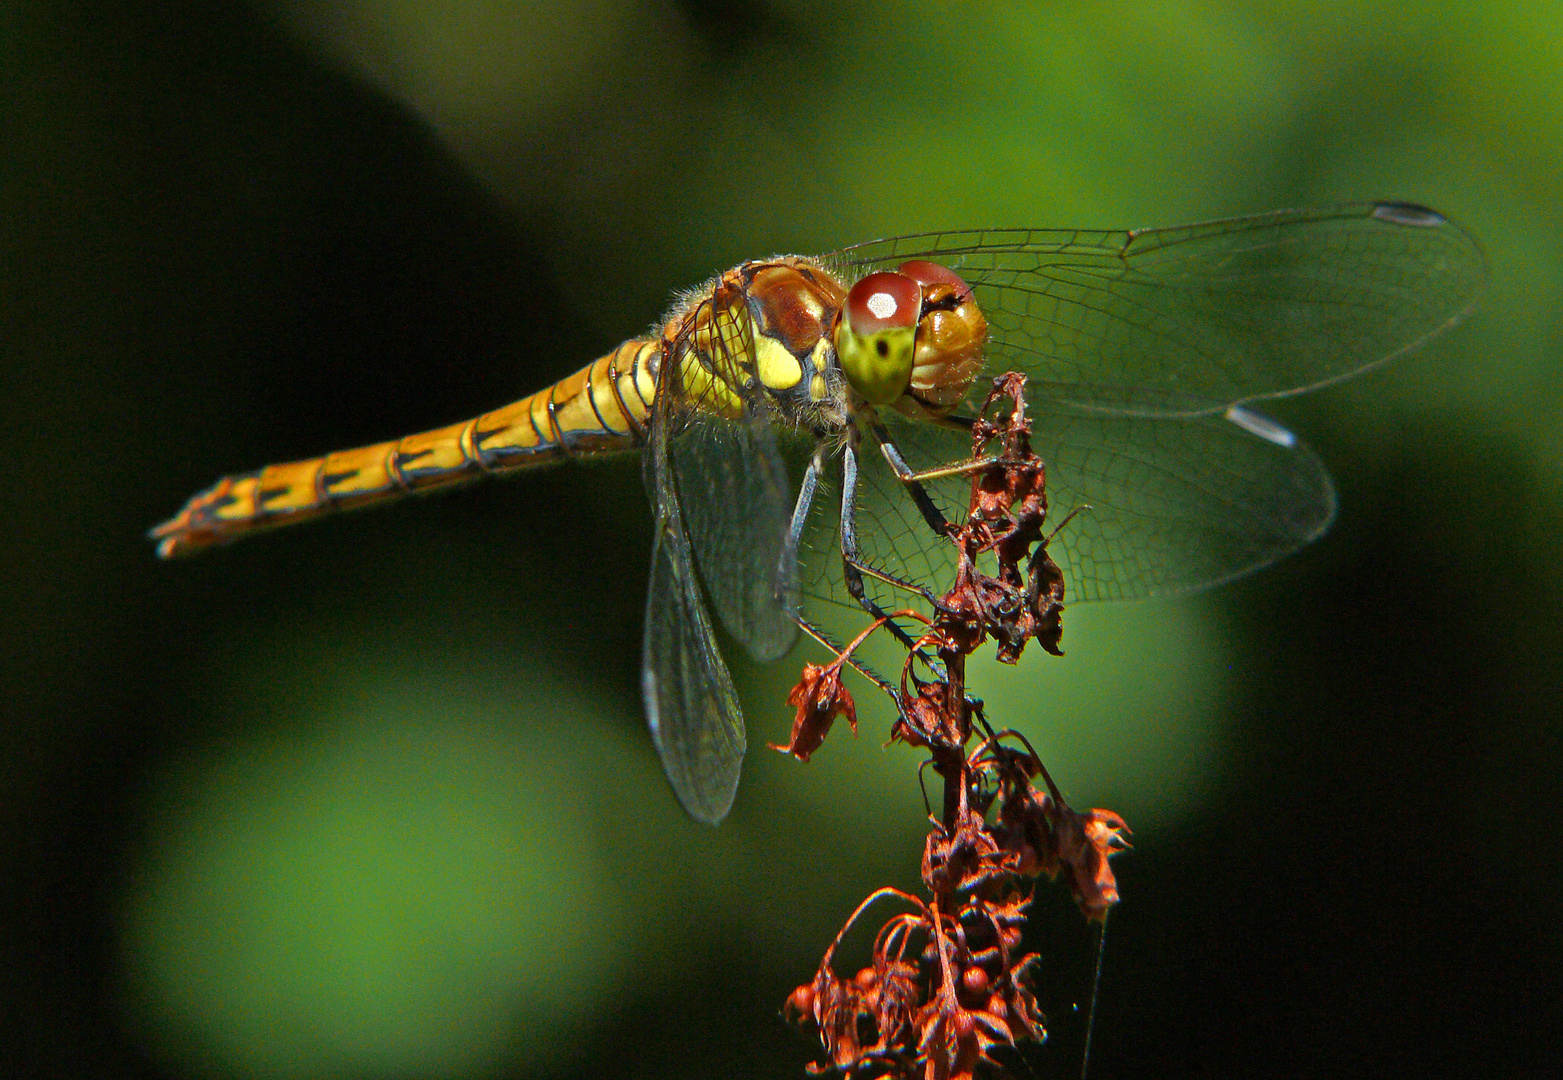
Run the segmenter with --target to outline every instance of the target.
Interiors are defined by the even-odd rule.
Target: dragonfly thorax
[[[685,314],[669,320],[668,329],[679,328],[669,342],[670,355],[677,356],[683,391],[705,411],[740,412],[744,385],[758,385],[761,400],[777,424],[823,435],[837,435],[850,425],[849,389],[837,361],[830,334],[847,289],[815,261],[790,255],[743,264],[687,297]]]

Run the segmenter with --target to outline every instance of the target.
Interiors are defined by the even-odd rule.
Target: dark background
[[[1064,661],[1034,656],[986,694],[997,717],[1032,734],[1076,803],[1115,807],[1137,827],[1108,941],[1092,1075],[1540,1075],[1560,1050],[1559,824],[1563,370],[1558,363],[1563,18],[1555,5],[1488,3],[1424,12],[1392,4],[638,4],[591,0],[573,4],[10,5],[0,19],[3,87],[4,650],[0,678],[0,1074],[35,1077],[797,1076],[818,1047],[776,1017],[856,902],[879,884],[915,885],[922,819],[912,755],[880,748],[888,711],[866,706],[862,738],[838,734],[806,769],[760,748],[785,736],[794,660],[762,672],[740,665],[753,748],[733,818],[712,832],[677,813],[645,736],[636,691],[649,524],[635,461],[576,466],[258,540],[184,564],[158,564],[141,534],[217,475],[427,428],[500,405],[574,369],[657,317],[671,292],[743,257],[974,223],[1146,225],[1357,197],[1413,198],[1455,215],[1485,241],[1494,279],[1477,317],[1415,359],[1277,411],[1318,447],[1338,479],[1343,513],[1329,537],[1282,566],[1198,600],[1070,612]],[[1069,906],[1048,893],[1037,921],[1056,1039],[1026,1056],[1037,1076],[1076,1075],[1092,943]]]

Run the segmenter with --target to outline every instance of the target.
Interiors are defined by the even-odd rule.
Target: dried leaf
[[[1069,871],[1073,893],[1083,912],[1091,919],[1102,919],[1120,899],[1115,879],[1109,864],[1109,857],[1130,847],[1127,841],[1128,827],[1119,815],[1109,810],[1093,809],[1082,814],[1059,804],[1055,819],[1055,831],[1060,861]]]
[[[949,531],[958,553],[955,581],[935,606],[933,621],[903,667],[892,739],[925,749],[944,788],[923,852],[922,875],[933,899],[926,904],[904,895],[917,910],[890,918],[875,937],[872,963],[847,981],[830,971],[831,947],[813,983],[796,989],[785,1007],[790,1017],[812,1016],[828,1054],[808,1072],[931,1080],[968,1080],[999,1065],[990,1051],[1026,1039],[1043,1041],[1047,1030],[1031,984],[1038,954],[1019,952],[1034,877],[1066,872],[1074,896],[1088,918],[1102,918],[1119,897],[1108,859],[1127,846],[1127,825],[1110,810],[1070,810],[1029,746],[1023,752],[1003,740],[1025,742],[1011,731],[994,735],[965,686],[965,657],[992,637],[1000,660],[1014,662],[1032,637],[1053,654],[1060,654],[1065,584],[1042,531],[1048,509],[1044,463],[1030,448],[1022,375],[1001,377],[973,424],[971,495],[966,520]],[[841,685],[841,658],[825,667],[810,664],[787,700],[798,710],[787,751],[804,761],[821,745],[836,715],[845,712],[856,731],[854,703]],[[969,755],[966,747],[978,722],[991,737]],[[925,682],[913,670],[935,673]]]
[[[796,707],[796,713],[789,744],[784,746],[770,744],[771,748],[791,754],[800,761],[807,762],[812,754],[822,745],[836,717],[845,715],[855,735],[857,730],[855,703],[842,681],[842,666],[840,660],[827,665],[805,664],[800,680],[788,696],[787,703]]]
[[[1033,619],[1033,635],[1044,650],[1055,656],[1063,656],[1060,643],[1063,630],[1062,625],[1065,584],[1062,572],[1043,546],[1038,548],[1031,558],[1027,588],[1028,605]]]

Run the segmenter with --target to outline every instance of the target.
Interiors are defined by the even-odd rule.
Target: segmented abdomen
[[[174,518],[150,531],[162,558],[183,555],[263,529],[306,520],[334,510],[357,507],[496,474],[522,470],[576,454],[597,454],[636,448],[643,437],[654,397],[662,342],[637,338],[549,387],[509,405],[461,423],[391,441],[296,462],[268,466],[254,473],[221,478],[212,488],[192,498]]]

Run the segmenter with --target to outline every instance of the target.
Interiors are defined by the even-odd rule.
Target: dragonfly
[[[927,233],[861,243],[822,257],[782,256],[745,262],[678,296],[662,323],[541,391],[467,421],[385,442],[224,477],[150,532],[162,557],[182,556],[280,525],[581,456],[639,451],[655,524],[641,663],[642,698],[653,741],[675,794],[692,818],[715,825],[732,807],[746,746],[743,716],[715,625],[763,663],[786,655],[803,629],[827,643],[826,612],[843,609],[882,614],[909,592],[931,599],[957,559],[942,522],[968,499],[973,417],[993,372],[1024,372],[1033,446],[1045,463],[1050,505],[1068,512],[1049,544],[1072,602],[1187,594],[1262,568],[1320,536],[1336,512],[1335,490],[1321,461],[1297,435],[1255,409],[1255,402],[1316,390],[1419,347],[1469,314],[1486,280],[1485,255],[1471,234],[1436,211],[1407,203],[1365,202],[1142,230],[1006,229]]]

